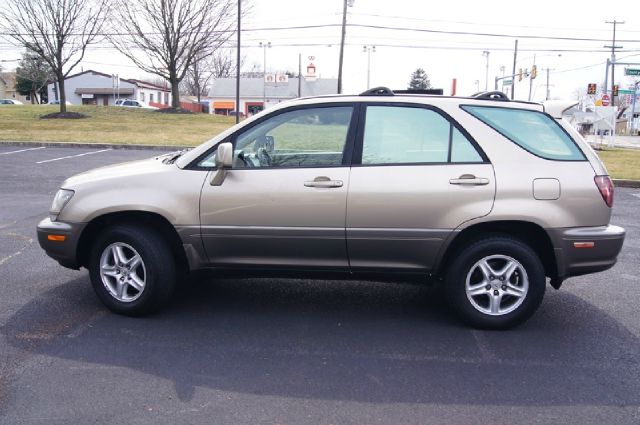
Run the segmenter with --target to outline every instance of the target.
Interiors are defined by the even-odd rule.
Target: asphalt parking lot
[[[86,270],[68,271],[47,257],[36,243],[35,226],[46,214],[54,193],[66,176],[99,166],[157,155],[159,151],[0,146],[0,424],[197,424],[512,424],[517,423],[640,424],[640,228],[640,189],[617,189],[613,222],[627,228],[627,239],[616,268],[603,273],[570,279],[559,292],[550,287],[538,313],[526,325],[508,332],[481,332],[462,327],[444,306],[435,289],[421,286],[360,282],[259,279],[231,279],[197,282],[181,287],[172,306],[160,314],[139,320],[109,314],[93,295]]]

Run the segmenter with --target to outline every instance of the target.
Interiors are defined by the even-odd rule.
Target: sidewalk
[[[615,140],[614,146],[618,148],[623,148],[640,149],[640,136],[636,136],[616,135]],[[591,145],[595,147],[602,146],[607,146],[609,142],[609,136],[602,136],[588,135],[584,137]]]

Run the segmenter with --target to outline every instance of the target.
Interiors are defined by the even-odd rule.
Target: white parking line
[[[80,154],[67,156],[51,159],[36,162],[36,164],[40,164],[45,163],[62,160],[72,158],[81,157],[83,156],[95,154],[103,152],[111,151],[113,149],[102,149],[104,150],[93,151]]]
[[[4,152],[0,153],[0,155],[6,155],[23,152],[37,150],[43,149],[47,148],[43,146],[41,147],[32,148],[17,150],[16,151]]]

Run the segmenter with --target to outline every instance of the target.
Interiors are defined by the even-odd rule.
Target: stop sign
[[[609,106],[610,104],[610,96],[607,94],[603,94],[602,97],[602,106]]]

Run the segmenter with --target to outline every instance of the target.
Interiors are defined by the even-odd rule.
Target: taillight
[[[599,190],[601,194],[603,199],[608,207],[612,207],[614,198],[614,186],[610,176],[606,175],[599,176],[595,176],[594,181]]]

